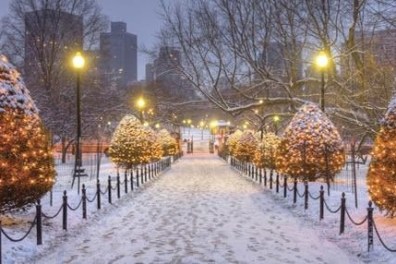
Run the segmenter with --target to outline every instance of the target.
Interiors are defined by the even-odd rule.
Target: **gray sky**
[[[159,30],[162,23],[158,14],[160,9],[159,0],[96,0],[102,8],[102,12],[108,17],[110,21],[122,21],[127,23],[127,31],[138,36],[138,47],[140,48],[144,46],[147,48],[151,48],[156,42],[155,35]],[[148,61],[148,57],[141,52],[138,52],[138,79],[140,80],[145,78],[145,65]],[[0,0],[0,17],[2,17],[8,13],[9,3],[13,0]]]

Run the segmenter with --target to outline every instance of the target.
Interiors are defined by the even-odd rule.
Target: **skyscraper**
[[[187,99],[192,99],[196,97],[195,91],[191,85],[184,77],[180,72],[181,62],[181,52],[179,48],[175,47],[168,46],[164,46],[160,48],[158,56],[154,61],[152,65],[147,65],[146,70],[147,82],[154,81],[158,84],[161,89],[161,91],[169,97],[177,98],[182,100]]]
[[[107,33],[102,33],[100,36],[101,71],[104,76],[105,83],[107,83],[111,88],[115,89],[126,86],[136,81],[137,81],[137,36],[127,32],[127,27],[125,22],[111,22],[111,32]]]

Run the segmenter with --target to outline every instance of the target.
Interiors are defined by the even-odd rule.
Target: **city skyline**
[[[162,22],[161,22],[159,13],[160,9],[160,0],[148,0],[144,1],[134,0],[118,0],[116,5],[113,1],[105,0],[96,0],[102,9],[102,13],[107,16],[109,24],[109,30],[111,21],[115,22],[119,21],[127,23],[128,32],[129,32],[138,36],[138,80],[142,80],[145,79],[145,65],[150,62],[150,58],[141,50],[144,48],[151,48],[155,45],[156,41],[155,35],[159,32]],[[2,18],[9,13],[9,5],[12,0],[2,0],[0,3],[0,17]]]

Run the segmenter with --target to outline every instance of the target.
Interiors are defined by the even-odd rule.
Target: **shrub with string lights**
[[[377,205],[380,210],[384,210],[388,216],[393,217],[396,215],[396,96],[394,96],[389,104],[388,109],[381,123],[381,128],[375,140],[372,156],[367,177],[368,191],[373,202]]]
[[[54,183],[55,174],[54,164],[51,147],[48,135],[44,129],[41,121],[38,115],[38,111],[33,101],[18,72],[7,60],[4,56],[0,56],[0,212],[5,212],[17,208],[21,208],[33,203],[51,189]]]
[[[256,150],[254,158],[254,162],[257,167],[262,168],[267,168],[273,170],[276,168],[275,164],[275,160],[276,156],[275,154],[279,144],[281,140],[278,136],[271,132],[263,134],[263,138],[261,142],[259,144]]]
[[[239,160],[247,162],[252,162],[255,154],[258,142],[257,141],[252,131],[244,131],[240,137],[236,145],[234,153],[234,156]]]
[[[132,168],[137,165],[144,164],[160,159],[162,155],[162,148],[158,138],[152,129],[144,127],[136,117],[132,115],[127,115],[119,123],[113,135],[109,150],[109,154],[113,162],[119,166],[128,169]]]
[[[235,155],[236,146],[242,134],[242,131],[238,130],[235,131],[235,132],[230,135],[228,139],[226,145],[227,143],[228,150],[230,154],[231,155]]]
[[[316,104],[310,103],[301,107],[293,118],[284,132],[283,137],[276,153],[276,164],[277,170],[281,173],[304,180],[312,181],[320,178],[324,178],[329,186],[331,181],[334,179],[335,174],[341,170],[345,162],[345,156],[343,143],[339,134],[335,126],[319,108]]]
[[[164,157],[165,156],[169,156],[174,155],[177,153],[178,153],[178,144],[175,138],[171,136],[169,132],[165,129],[163,129],[158,132],[158,135],[157,135],[160,140],[160,141],[162,148]]]

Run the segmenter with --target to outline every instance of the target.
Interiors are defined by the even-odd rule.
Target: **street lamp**
[[[77,79],[76,80],[76,95],[77,117],[77,129],[76,146],[75,161],[73,179],[73,184],[74,182],[74,177],[80,177],[83,171],[81,168],[82,164],[81,145],[80,147],[81,135],[81,115],[80,94],[81,70],[82,70],[85,64],[85,60],[83,56],[82,56],[80,52],[77,52],[73,58],[72,60],[72,64],[76,72]]]
[[[279,134],[278,133],[278,123],[280,119],[281,118],[277,115],[276,114],[273,118],[275,131],[275,135]]]
[[[140,119],[141,123],[144,123],[143,113],[143,109],[145,108],[146,103],[143,97],[139,97],[137,101],[136,100],[136,105],[139,110],[140,114]]]
[[[317,67],[320,69],[321,73],[321,109],[324,113],[325,111],[325,102],[324,93],[325,85],[324,74],[329,62],[329,61],[328,57],[324,51],[321,51],[317,56],[315,60]]]

